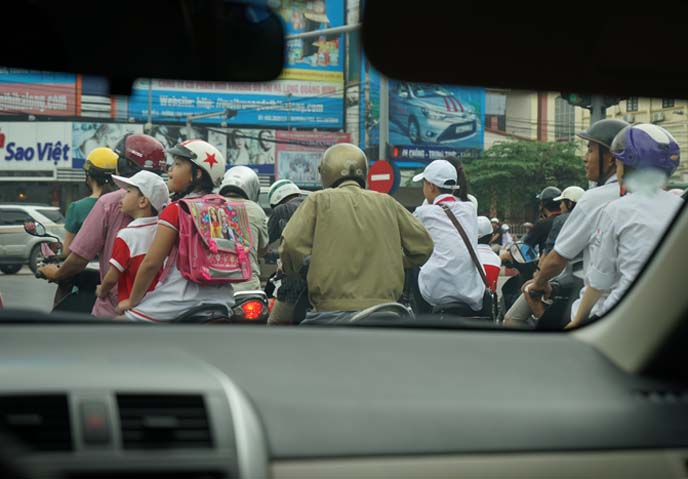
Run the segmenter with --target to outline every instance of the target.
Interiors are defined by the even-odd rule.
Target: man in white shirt
[[[680,151],[678,143],[665,129],[653,124],[636,124],[621,131],[610,146],[617,163],[617,175],[623,186],[622,191],[629,193],[607,205],[600,215],[595,234],[599,246],[592,252],[591,265],[586,274],[587,287],[576,316],[567,328],[582,324],[589,317],[602,316],[615,305],[635,280],[683,202],[681,198],[660,189],[679,165]]]
[[[429,164],[423,172],[413,178],[414,182],[423,180],[423,193],[429,204],[417,207],[414,214],[424,225],[431,235],[435,246],[431,258],[421,267],[418,279],[418,286],[423,299],[434,307],[454,303],[465,305],[468,313],[476,313],[481,311],[485,286],[465,244],[452,222],[440,205],[446,204],[464,229],[474,251],[477,249],[477,215],[472,203],[458,201],[453,194],[457,186],[457,176],[455,168],[447,160],[436,160]]]
[[[626,122],[614,119],[605,119],[594,123],[585,131],[577,134],[588,142],[585,160],[586,177],[592,182],[603,185],[586,191],[560,231],[552,251],[545,257],[540,266],[540,270],[531,282],[527,282],[523,285],[522,290],[528,289],[530,293],[541,292],[548,298],[552,290],[549,281],[563,271],[568,262],[583,254],[583,269],[586,274],[590,266],[591,253],[595,247],[594,235],[597,222],[603,208],[620,195],[615,168],[615,161],[610,151],[611,143],[618,132],[630,124]],[[585,289],[585,285],[581,290],[579,299],[572,304],[571,318],[574,318]]]

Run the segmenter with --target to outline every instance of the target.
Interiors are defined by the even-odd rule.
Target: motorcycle
[[[513,268],[517,270],[518,274],[510,278],[503,284],[499,301],[499,322],[502,322],[505,314],[511,307],[521,294],[521,286],[532,278],[537,268],[539,256],[531,246],[522,242],[515,242],[507,248],[512,257],[512,261],[505,262],[505,266]]]
[[[571,319],[570,314],[572,305],[578,297],[581,289],[584,283],[583,278],[582,257],[569,262],[564,270],[557,276],[550,281],[552,291],[545,311],[538,321],[536,327],[537,330],[561,330],[568,324]],[[530,296],[535,298],[542,297],[538,293],[530,293]]]
[[[261,290],[249,290],[234,293],[235,303],[230,312],[224,305],[216,304],[208,304],[199,306],[186,311],[169,322],[173,323],[196,324],[234,324],[238,323],[253,324],[263,324],[267,323],[269,312],[267,295]]]
[[[97,285],[101,282],[98,262],[90,262],[85,269],[74,277],[57,282],[58,286],[54,298],[52,311],[66,311],[90,314],[96,299],[95,292]],[[39,259],[39,267],[49,264],[59,264],[61,260],[60,252],[62,245],[59,238],[49,234],[44,226],[40,222],[28,221],[24,223],[24,230],[29,234],[47,239],[39,244],[42,258]],[[40,272],[35,272],[35,278],[46,279]]]

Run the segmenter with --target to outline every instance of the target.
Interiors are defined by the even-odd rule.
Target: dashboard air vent
[[[193,448],[211,448],[213,444],[204,398],[200,395],[154,395],[118,394],[117,399],[122,437],[122,444],[124,449],[170,449]]]
[[[5,430],[22,444],[34,451],[69,451],[73,450],[68,402],[66,395],[9,395],[0,397],[0,429]]]

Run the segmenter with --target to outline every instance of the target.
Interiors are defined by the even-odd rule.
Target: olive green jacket
[[[354,181],[345,181],[336,188],[330,188],[310,194],[296,211],[283,231],[283,239],[279,250],[284,272],[288,274],[298,273],[309,255],[310,263],[307,277],[310,300],[316,311],[356,311],[378,304],[397,301],[402,294],[404,281],[404,268],[422,266],[432,254],[433,242],[424,225],[391,196],[363,189]]]

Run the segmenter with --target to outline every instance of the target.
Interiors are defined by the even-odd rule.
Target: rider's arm
[[[263,210],[259,206],[260,218],[260,224],[258,230],[258,238],[254,238],[258,245],[257,251],[258,257],[263,257],[267,253],[269,244],[268,227],[267,218]]]
[[[155,233],[154,238],[149,250],[139,268],[133,285],[129,300],[130,307],[137,306],[149,288],[153,280],[162,267],[174,244],[178,237],[178,231],[163,224],[159,224]]]
[[[109,294],[111,290],[117,283],[119,279],[120,272],[115,266],[111,265],[108,271],[105,276],[101,282],[98,292],[98,296],[101,298],[106,298]]]
[[[69,255],[70,251],[70,247],[73,240],[75,236],[75,234],[69,231],[65,231],[64,238],[62,244],[62,256],[66,258]]]
[[[403,265],[405,269],[419,267],[426,263],[432,254],[434,247],[434,243],[427,229],[417,215],[423,207],[418,208],[413,215],[408,210],[395,200],[393,202],[394,206],[397,210],[397,224],[398,222],[402,249],[404,254],[403,259]]]
[[[535,290],[542,290],[547,287],[549,280],[553,278],[563,271],[569,260],[561,256],[556,250],[552,250],[542,260],[540,264],[540,270],[535,280],[532,288]]]
[[[38,271],[42,273],[45,278],[51,281],[61,281],[75,276],[84,270],[89,261],[89,260],[82,257],[72,252],[67,258],[65,262],[59,267],[56,265],[48,265],[41,267]]]
[[[282,241],[279,248],[280,259],[282,262],[284,274],[288,274],[299,273],[304,263],[305,258],[312,255],[313,238],[315,233],[316,213],[316,201],[314,196],[308,196],[295,212],[287,224],[282,233]]]
[[[601,291],[587,285],[583,297],[577,310],[576,316],[567,326],[568,329],[579,325],[588,318],[593,307],[597,302],[601,296]]]

